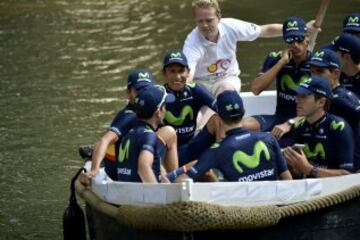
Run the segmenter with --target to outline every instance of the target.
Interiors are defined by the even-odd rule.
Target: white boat
[[[276,239],[352,239],[360,234],[360,174],[318,179],[309,179],[286,181],[238,182],[196,183],[189,180],[174,184],[154,184],[115,182],[110,179],[102,169],[99,175],[92,180],[91,187],[85,187],[77,180],[76,185],[77,193],[85,200],[88,207],[88,216],[90,220],[90,228],[97,239],[193,239],[235,237],[254,239]],[[275,91],[267,91],[256,97],[251,93],[241,93],[247,115],[270,113],[274,112],[276,101]],[[85,167],[90,169],[90,162]]]

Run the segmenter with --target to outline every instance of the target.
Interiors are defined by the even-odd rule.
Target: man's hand
[[[291,126],[288,122],[284,122],[284,123],[277,125],[274,126],[271,132],[277,139],[281,139],[283,136],[285,134],[289,132],[290,132],[291,128]]]
[[[285,49],[282,53],[281,60],[280,58],[279,63],[283,66],[289,63],[292,58],[292,53],[289,49]]]
[[[307,30],[310,35],[316,32],[321,32],[321,28],[320,27],[316,27],[315,22],[315,20],[310,20],[310,21],[306,23],[306,25],[308,29],[309,30]]]
[[[291,147],[287,147],[284,152],[284,155],[289,165],[294,168],[300,172],[305,175],[310,175],[310,173],[313,167],[309,162],[303,151],[301,149],[300,154]]]

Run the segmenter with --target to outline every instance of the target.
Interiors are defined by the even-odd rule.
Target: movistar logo
[[[122,162],[126,159],[124,158],[128,159],[130,144],[130,139],[126,139],[128,140],[126,142],[121,144],[119,147],[119,154],[118,161],[121,162]]]
[[[308,144],[305,144],[304,149],[303,149],[305,154],[307,158],[311,159],[316,158],[319,156],[320,156],[320,158],[324,160],[326,156],[325,153],[324,147],[323,147],[322,143],[317,143],[313,151],[311,151]]]
[[[285,87],[292,90],[296,88],[302,83],[308,83],[309,81],[309,76],[305,75],[300,78],[299,82],[296,83],[290,75],[286,74],[284,75],[283,75],[280,81],[280,86],[282,91],[285,91]]]
[[[334,119],[331,123],[331,129],[336,130],[337,130],[339,127],[341,132],[344,128],[345,126],[345,125],[344,121],[340,121],[338,122],[335,120]]]
[[[254,169],[258,167],[260,163],[260,159],[262,152],[264,155],[266,160],[269,161],[270,159],[270,153],[267,147],[263,141],[257,141],[255,145],[253,150],[253,154],[249,156],[248,154],[239,150],[234,153],[232,161],[235,168],[238,172],[243,173],[244,171],[240,164],[241,164],[247,167],[247,168]]]
[[[324,51],[318,51],[316,52],[315,52],[314,56],[319,58],[323,58],[324,56]]]
[[[294,27],[298,26],[298,25],[297,21],[292,21],[294,22],[289,22],[287,23],[287,27],[291,28]]]
[[[359,17],[349,17],[348,22],[349,23],[358,23],[359,21]]]
[[[282,55],[282,51],[277,51],[279,52],[272,52],[271,51],[270,56],[276,58]]]
[[[217,148],[221,145],[219,143],[215,143],[209,148],[213,149]]]
[[[175,59],[173,58],[178,59],[182,59],[182,54],[179,52],[175,53],[171,53],[170,55],[171,59]]]
[[[294,127],[295,128],[297,128],[303,126],[303,125],[305,122],[305,118],[301,118],[299,121],[295,122]]]
[[[179,116],[177,117],[173,115],[170,111],[166,111],[165,118],[165,119],[169,124],[177,126],[181,126],[188,117],[190,121],[194,119],[194,113],[192,107],[188,105],[187,105],[185,106],[184,106]]]
[[[149,80],[150,78],[150,76],[148,72],[143,72],[145,73],[139,72],[138,75],[139,80]]]
[[[185,84],[191,88],[194,88],[196,85],[197,84],[193,82],[191,83],[187,83]]]

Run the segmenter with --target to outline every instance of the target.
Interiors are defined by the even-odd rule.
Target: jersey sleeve
[[[113,120],[108,129],[108,130],[114,132],[120,139],[121,135],[125,135],[127,131],[131,129],[134,125],[135,124],[137,119],[136,115],[133,111],[129,110],[127,110],[119,112]]]
[[[146,150],[154,154],[155,152],[156,147],[157,143],[157,135],[153,132],[147,132],[142,136],[140,137],[139,142],[139,152]]]
[[[212,110],[216,112],[216,106],[215,108],[216,102],[216,100],[214,96],[204,87],[198,84],[195,84],[195,87],[193,88],[193,92],[195,96],[195,97],[200,103],[200,105],[205,105],[212,109]]]
[[[188,170],[187,175],[195,181],[200,177],[207,171],[215,167],[216,167],[216,153],[214,149],[209,149],[203,153],[198,160],[198,162],[192,167]]]
[[[274,66],[279,60],[281,56],[282,52],[280,51],[278,52],[271,52],[267,57],[265,60],[261,70],[259,74],[263,74],[264,73]]]
[[[232,28],[230,29],[233,29],[235,35],[235,39],[238,41],[252,41],[256,39],[260,36],[261,30],[260,26],[256,24],[237,19],[232,18],[228,18],[223,20],[225,24],[226,24]]]
[[[334,97],[331,103],[331,104],[333,108],[338,109],[336,110],[342,113],[342,115],[341,116],[347,119],[348,118],[355,118],[358,120],[360,120],[360,103],[355,101],[351,101],[350,99],[346,99],[346,97],[338,96],[339,97],[335,96]]]
[[[183,48],[183,52],[187,58],[191,76],[194,76],[195,71],[197,63],[200,61],[202,54],[201,49],[198,45],[200,44],[200,41],[196,39],[196,33],[195,28],[188,36],[185,41],[184,44]]]
[[[270,143],[273,150],[275,162],[276,162],[277,174],[279,175],[288,169],[287,165],[282,153],[278,142],[275,138],[275,137],[269,134],[267,140],[268,138],[268,142]]]
[[[353,162],[354,154],[354,141],[352,131],[349,125],[344,121],[342,122],[345,123],[343,129],[340,125],[334,129],[333,128],[334,133],[334,137],[336,146],[333,146],[337,149],[336,154],[337,155],[333,157],[339,162],[339,167],[346,170],[351,171],[353,170],[353,166],[354,160]]]

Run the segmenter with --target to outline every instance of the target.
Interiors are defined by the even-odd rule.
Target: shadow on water
[[[94,142],[101,134],[114,115],[125,103],[123,91],[125,87],[127,73],[135,67],[146,66],[154,72],[158,83],[162,82],[160,71],[163,54],[168,50],[175,47],[180,48],[187,34],[193,27],[190,0],[183,1],[147,0],[66,1],[24,0],[15,1],[5,0],[0,2],[0,142],[0,225],[1,239],[61,239],[61,216],[68,200],[70,179],[82,162],[75,151],[79,145]],[[265,0],[260,2],[247,0],[238,1],[222,0],[223,15],[260,23],[282,22],[287,16],[294,15],[309,19],[316,14],[320,1],[275,1]],[[242,71],[243,90],[248,90],[250,81],[255,77],[266,53],[281,49],[283,45],[280,39],[266,39],[248,43],[239,43],[238,55]],[[336,0],[331,3],[318,43],[327,43],[340,32],[343,17],[350,12],[359,11],[360,0]]]

